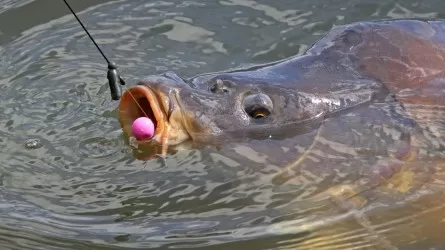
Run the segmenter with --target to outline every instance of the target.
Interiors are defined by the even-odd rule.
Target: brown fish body
[[[416,117],[418,105],[430,105],[443,106],[444,101],[445,47],[445,21],[391,20],[389,21],[363,22],[337,27],[331,31],[322,39],[314,44],[305,54],[280,61],[239,70],[205,74],[189,79],[183,79],[171,73],[160,76],[151,76],[139,82],[137,86],[124,93],[119,109],[121,122],[125,132],[130,136],[131,121],[144,114],[128,93],[133,91],[140,101],[147,100],[151,108],[144,113],[154,113],[153,117],[159,124],[156,137],[159,143],[169,123],[169,134],[163,136],[172,146],[188,140],[202,143],[233,138],[255,137],[259,134],[268,135],[285,131],[299,132],[301,125],[313,120],[330,116],[340,111],[366,103],[385,101],[390,94],[398,101],[412,106],[411,116]],[[252,115],[266,110],[267,115],[261,114],[261,120]],[[247,97],[251,100],[248,108],[245,101]],[[257,94],[268,95],[262,99]],[[152,92],[151,96],[141,92]],[[138,91],[145,88],[151,91]]]
[[[401,20],[362,22],[336,27],[303,54],[280,61],[243,69],[205,74],[189,79],[183,79],[172,73],[148,77],[124,93],[119,108],[119,115],[124,132],[131,136],[131,123],[138,117],[147,114],[157,122],[157,135],[150,143],[161,144],[165,147],[191,141],[200,144],[222,143],[234,140],[274,138],[289,138],[296,139],[320,126],[311,146],[306,147],[302,155],[283,166],[271,180],[276,186],[292,182],[301,185],[301,180],[307,178],[301,173],[308,173],[320,179],[314,185],[321,192],[303,202],[323,207],[319,202],[325,202],[326,210],[322,217],[336,218],[333,214],[343,218],[341,222],[330,224],[322,220],[302,225],[305,230],[315,231],[318,236],[298,244],[297,249],[341,249],[348,249],[348,243],[353,241],[370,246],[364,249],[396,249],[400,246],[423,242],[427,245],[440,245],[444,242],[442,233],[445,227],[437,221],[445,215],[443,187],[445,168],[445,21]],[[403,208],[398,210],[377,208],[379,204],[389,204]],[[326,176],[336,176],[336,185],[322,178]],[[290,228],[276,226],[282,233]],[[369,205],[373,200],[377,213]]]

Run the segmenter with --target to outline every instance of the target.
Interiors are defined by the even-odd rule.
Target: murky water
[[[106,79],[106,63],[61,1],[29,0],[2,0],[0,6],[0,216],[0,249],[134,249],[138,248],[251,249],[445,249],[444,229],[445,205],[442,192],[444,156],[434,139],[419,146],[431,158],[404,165],[383,189],[361,181],[373,171],[372,166],[385,159],[388,147],[400,145],[391,135],[402,131],[396,122],[383,119],[388,107],[371,107],[298,137],[227,145],[220,150],[209,148],[181,151],[168,157],[165,165],[158,160],[138,161],[138,153],[127,144],[118,124],[116,110],[117,102],[111,101]],[[201,73],[282,59],[302,52],[335,25],[371,19],[412,17],[429,18],[445,18],[445,1],[352,0],[347,1],[241,0],[211,1],[151,1],[127,0],[115,1],[70,1],[106,54],[119,65],[122,74],[129,84],[147,75],[173,71],[186,77]],[[312,163],[306,164],[298,161],[308,148],[313,149],[307,157]],[[363,124],[363,129],[357,132],[357,124]]]

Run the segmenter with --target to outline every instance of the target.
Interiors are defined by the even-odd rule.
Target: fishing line
[[[106,56],[94,39],[83,24],[69,4],[67,0],[63,0],[63,1],[69,9],[88,36],[108,64],[107,78],[109,82],[110,92],[111,90],[111,96],[113,100],[119,100],[122,95],[122,90],[119,85],[123,86],[128,92],[145,116],[148,117],[148,116],[139,104],[133,94],[129,91],[125,87],[125,82],[120,76],[115,63],[110,61]]]
[[[83,29],[87,34],[90,39],[106,61],[108,65],[107,78],[109,82],[110,92],[111,90],[111,96],[113,100],[119,100],[122,95],[122,90],[120,86],[124,87],[134,101],[145,117],[150,118],[147,114],[136,99],[134,95],[127,89],[125,85],[125,81],[121,78],[117,70],[116,64],[110,61],[102,51],[99,46],[78,17],[67,1],[68,0],[63,0],[66,5],[74,16]],[[164,158],[167,152],[168,138],[163,138],[168,134],[169,126],[166,127],[167,132],[163,135],[162,144],[162,159]]]

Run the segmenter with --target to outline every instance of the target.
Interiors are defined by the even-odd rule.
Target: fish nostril
[[[210,85],[209,90],[213,93],[229,93],[230,91],[235,85],[233,82],[226,80],[217,79],[211,84]]]

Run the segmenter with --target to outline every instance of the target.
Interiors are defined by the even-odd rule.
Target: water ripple
[[[429,107],[408,106],[412,115],[433,122],[422,124],[424,132],[416,141],[419,151],[417,162],[400,162],[388,157],[388,148],[399,154],[408,153],[400,136],[411,124],[409,119],[400,119],[402,108],[377,105],[330,121],[320,128],[298,137],[224,145],[221,149],[205,148],[178,152],[168,157],[164,165],[159,159],[144,161],[134,159],[134,149],[125,141],[116,118],[116,103],[110,100],[104,60],[72,16],[59,14],[67,8],[61,5],[44,11],[35,11],[44,21],[50,13],[59,17],[32,26],[9,37],[0,46],[0,203],[0,245],[6,249],[133,249],[137,248],[278,249],[390,248],[394,244],[417,247],[439,245],[443,242],[439,234],[445,227],[436,221],[444,215],[442,189],[445,179],[442,146],[440,109],[432,112]],[[361,20],[394,17],[442,17],[443,2],[339,0],[329,2],[237,0],[213,1],[162,1],[123,0],[89,3],[92,7],[77,12],[104,51],[117,64],[129,85],[147,75],[173,71],[184,76],[281,59],[301,53],[334,26]],[[23,9],[30,1],[4,1],[0,8],[0,17],[15,11],[10,23],[20,22],[28,10]],[[388,178],[385,185],[375,186],[381,176]]]

